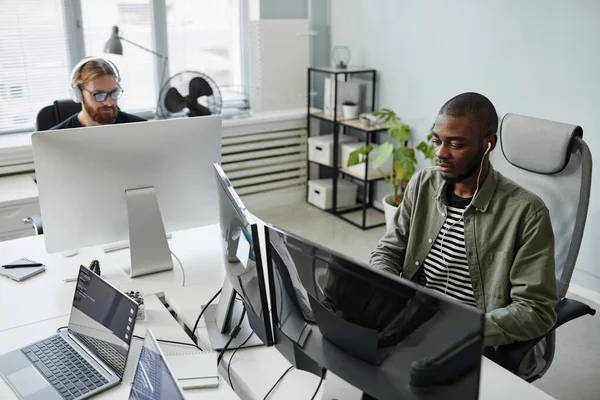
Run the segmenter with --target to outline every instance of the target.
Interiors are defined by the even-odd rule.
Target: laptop
[[[163,399],[174,400],[183,400],[184,396],[183,391],[173,373],[151,330],[147,329],[134,377],[129,397],[130,400],[159,400]]]
[[[0,356],[0,374],[22,400],[36,400],[85,399],[116,385],[122,380],[133,334],[138,308],[138,304],[90,270],[82,266],[79,271],[68,327],[66,330],[27,346]]]

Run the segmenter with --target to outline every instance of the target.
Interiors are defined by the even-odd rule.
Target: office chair
[[[71,116],[81,111],[82,108],[81,103],[76,103],[69,99],[62,100],[57,100],[52,104],[41,109],[38,113],[36,119],[36,131],[44,131],[49,129],[62,122]],[[31,224],[37,235],[43,234],[43,227],[41,217],[40,215],[34,215],[23,219],[24,224]]]
[[[36,131],[45,131],[62,122],[71,116],[81,111],[82,108],[81,103],[76,103],[69,99],[62,100],[57,100],[52,104],[41,109],[38,113],[36,119]]]
[[[544,368],[526,381],[532,382],[542,377],[552,362],[555,350],[555,330],[565,323],[587,314],[594,315],[596,311],[585,304],[575,300],[565,298],[576,262],[584,230],[588,208],[591,184],[592,162],[590,150],[582,138],[583,132],[581,127],[562,123],[513,114],[506,114],[502,120],[499,130],[499,148],[492,153],[491,160],[495,168],[504,175],[542,198],[549,210],[555,239],[555,266],[559,301],[556,307],[557,320],[551,331],[544,336],[533,340],[500,346],[495,353],[494,361],[516,374],[525,355],[544,339],[546,343],[542,358],[546,361]]]

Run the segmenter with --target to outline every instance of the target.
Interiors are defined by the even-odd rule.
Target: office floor
[[[557,348],[553,364],[544,377],[534,384],[558,400],[597,400],[600,392],[600,380],[598,376],[600,369],[600,314],[594,317],[583,317],[560,328],[557,335]],[[291,206],[270,209],[255,214],[264,221],[268,222],[360,261],[367,262],[371,251],[385,231],[384,227],[363,231],[339,219],[308,204],[298,204]],[[592,303],[575,295],[568,296],[584,302],[600,311],[600,305]]]

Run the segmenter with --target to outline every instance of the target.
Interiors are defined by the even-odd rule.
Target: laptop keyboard
[[[74,399],[108,383],[108,381],[96,370],[60,336],[57,336],[37,343],[21,350],[64,398],[68,400]]]

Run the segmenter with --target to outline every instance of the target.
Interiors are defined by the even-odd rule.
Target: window
[[[110,38],[113,26],[118,26],[120,35],[124,38],[147,48],[153,48],[152,37],[152,29],[149,0],[128,1],[118,0],[82,0],[81,5],[85,48],[88,55],[101,56],[108,58],[119,68],[124,92],[118,104],[122,109],[132,112],[152,109],[156,106],[155,90],[156,84],[154,70],[154,55],[122,40],[123,50],[123,55],[103,54],[105,42]]]
[[[69,98],[69,78],[72,67],[86,55],[107,57],[117,65],[121,74],[124,93],[119,103],[121,108],[133,113],[153,110],[156,105],[159,77],[155,70],[156,56],[122,40],[123,55],[108,55],[103,53],[105,43],[110,37],[114,25],[118,26],[122,38],[152,50],[157,42],[168,48],[170,77],[185,70],[198,71],[210,76],[219,86],[243,86],[241,59],[241,20],[242,0],[1,0],[0,28],[0,133],[34,130],[36,113],[55,100]],[[152,16],[151,4],[158,5],[157,10],[166,9],[166,15]],[[155,37],[154,33],[166,31],[169,39]],[[154,26],[165,21],[167,26]]]
[[[167,21],[170,74],[173,75],[179,72],[189,70],[201,72],[209,76],[220,86],[240,86],[242,79],[240,37],[240,0],[167,0]]]
[[[0,132],[32,130],[37,112],[45,106],[52,104],[54,100],[69,97],[69,78],[70,68],[63,16],[62,0],[2,0],[2,8],[0,15]]]

